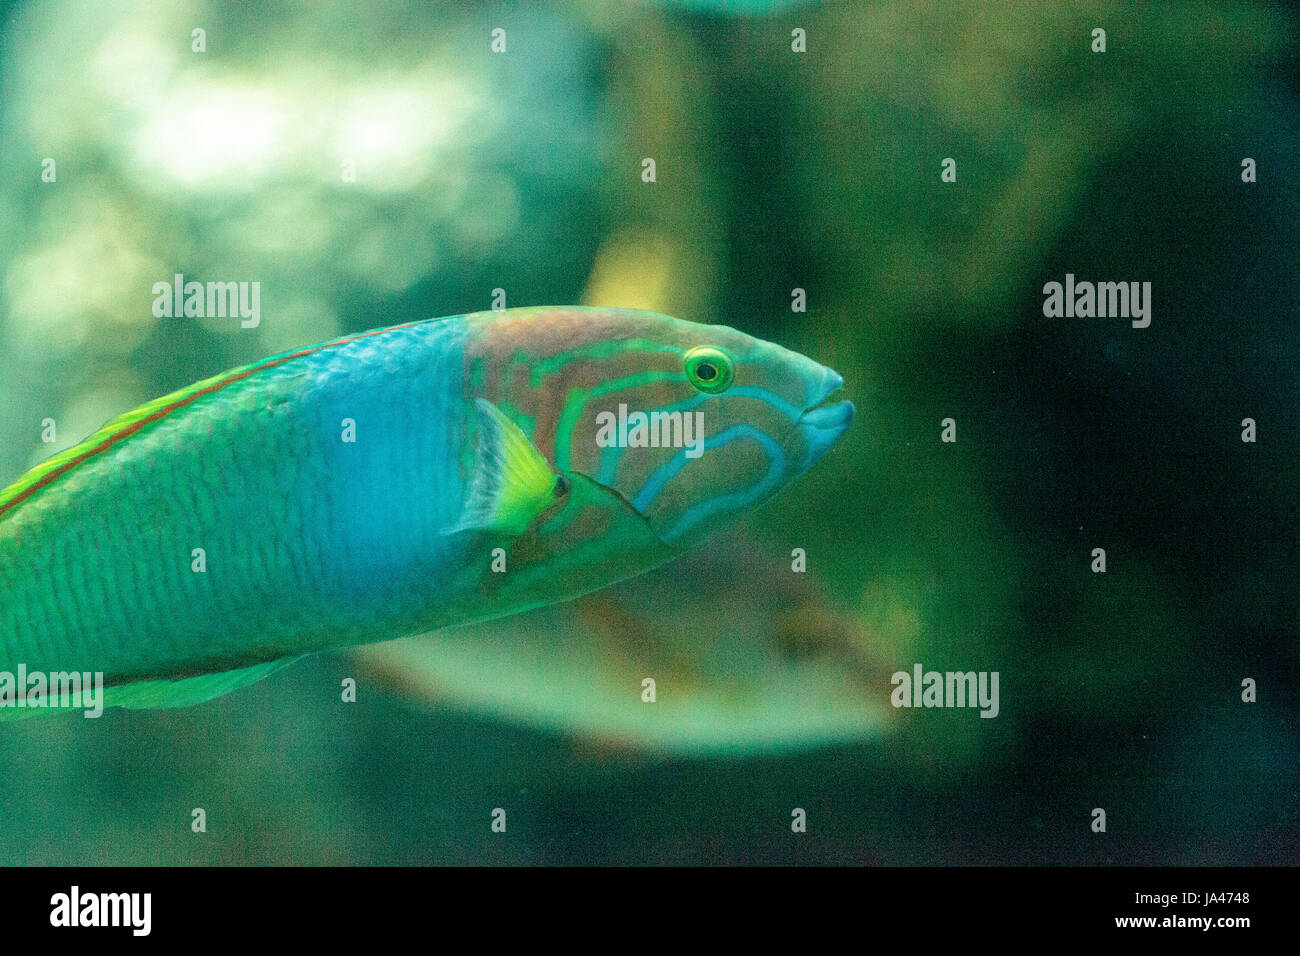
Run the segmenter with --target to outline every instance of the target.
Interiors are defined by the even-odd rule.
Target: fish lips
[[[835,395],[843,388],[843,377],[827,367],[819,395],[798,419],[796,425],[803,437],[807,448],[803,469],[807,470],[827,453],[840,439],[851,423],[855,414],[855,406],[849,400],[833,400]]]

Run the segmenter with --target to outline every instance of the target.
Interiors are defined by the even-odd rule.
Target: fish
[[[0,494],[0,674],[100,674],[103,707],[162,708],[195,705],[251,684],[305,655],[435,631],[573,599],[658,566],[723,529],[811,468],[843,435],[855,414],[840,375],[810,358],[734,329],[638,310],[555,306],[483,312],[381,328],[288,352],[198,382],[114,419],[89,438],[32,469]],[[50,682],[15,689],[18,706],[0,706],[0,718],[53,712],[72,684]],[[687,443],[686,415],[696,416],[700,434]]]
[[[788,753],[875,741],[895,731],[899,716],[884,693],[897,666],[889,655],[890,641],[857,606],[841,604],[814,565],[793,574],[789,549],[774,546],[759,523],[724,534],[662,567],[566,603],[541,607],[520,615],[357,648],[345,652],[346,672],[418,712],[454,713],[526,727],[571,741],[575,756],[590,755],[601,762]]]

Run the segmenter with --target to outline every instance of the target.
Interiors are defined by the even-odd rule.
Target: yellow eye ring
[[[734,372],[732,360],[721,350],[705,346],[689,349],[684,356],[684,364],[686,376],[693,386],[706,393],[715,394],[725,391],[734,381]]]

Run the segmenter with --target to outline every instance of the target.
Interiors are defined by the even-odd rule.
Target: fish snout
[[[825,455],[840,439],[851,423],[855,413],[853,402],[846,400],[832,400],[843,387],[843,378],[831,368],[825,368],[820,387],[812,397],[812,402],[798,419],[797,426],[804,437],[807,448],[804,470],[808,469]]]

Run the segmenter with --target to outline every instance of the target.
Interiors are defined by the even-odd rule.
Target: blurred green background
[[[1300,378],[1297,21],[1276,3],[882,2],[252,3],[0,2],[0,486],[128,408],[221,370],[354,330],[489,308],[498,287],[510,306],[575,303],[647,308],[736,327],[802,351],[842,372],[860,417],[833,455],[709,551],[583,600],[477,628],[303,662],[256,686],[195,709],[0,723],[0,863],[1294,863],[1300,861],[1297,712]],[[890,672],[925,668],[999,671],[1002,713],[889,708]],[[1153,323],[1042,317],[1042,285],[1065,277],[1153,283]],[[192,279],[261,282],[261,322],[154,318],[152,285],[179,272]],[[659,703],[639,702],[641,676],[659,680]],[[807,576],[788,569],[795,547],[808,551]],[[1259,681],[1259,702],[1241,703],[1244,677]],[[1107,573],[1089,571],[1093,547],[1107,549]],[[807,810],[808,832],[791,833],[791,808]],[[357,703],[339,700],[343,678],[358,679]],[[1092,808],[1106,808],[1108,832],[1090,832]],[[940,420],[952,417],[959,441],[940,443]],[[494,807],[507,809],[507,833],[490,832]],[[41,444],[44,419],[57,421],[58,445]],[[1258,442],[1240,441],[1244,417],[1258,421]],[[1258,162],[1258,182],[1242,183],[1242,158]],[[194,807],[206,809],[207,833],[191,832]],[[957,182],[940,181],[943,159],[956,160]],[[1093,28],[1106,29],[1107,51],[1092,53]]]

